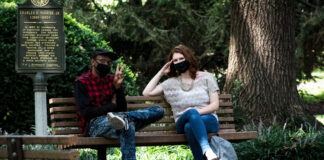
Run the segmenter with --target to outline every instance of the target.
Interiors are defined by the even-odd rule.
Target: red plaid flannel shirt
[[[87,74],[82,75],[75,80],[81,82],[85,88],[88,92],[88,94],[91,104],[91,106],[96,107],[100,107],[110,102],[114,94],[114,90],[113,81],[114,77],[113,75],[109,75],[105,77],[101,78],[100,77],[96,77],[92,74],[90,70],[89,70]],[[89,125],[87,121],[81,115],[79,111],[77,114],[80,127],[81,127],[83,133],[85,133],[85,130],[88,126]]]

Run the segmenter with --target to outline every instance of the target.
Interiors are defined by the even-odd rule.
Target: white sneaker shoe
[[[205,155],[207,159],[208,160],[219,160],[219,159],[216,154],[211,150],[213,149],[208,149],[205,153]]]
[[[118,112],[117,114],[112,112],[108,112],[107,115],[108,120],[112,128],[113,127],[114,129],[118,129],[117,130],[125,128],[127,131],[128,127],[128,123],[127,119],[123,117],[118,115]]]

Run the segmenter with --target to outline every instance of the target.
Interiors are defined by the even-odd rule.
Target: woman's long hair
[[[190,73],[191,78],[195,79],[196,78],[196,74],[198,70],[198,63],[194,55],[194,52],[188,47],[184,45],[179,45],[175,47],[174,47],[169,54],[168,58],[168,62],[172,60],[174,52],[175,53],[179,53],[183,55],[186,61],[188,61],[189,65],[189,67],[188,69]],[[180,75],[176,70],[174,66],[174,65],[171,64],[170,67],[170,71],[168,74],[169,77],[176,77]]]

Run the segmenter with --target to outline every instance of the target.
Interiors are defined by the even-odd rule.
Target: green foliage
[[[5,4],[3,3],[8,2],[9,3],[13,2],[17,3],[21,3],[27,0],[1,0],[1,3]]]
[[[324,159],[324,138],[323,129],[318,131],[313,127],[302,127],[298,129],[286,129],[286,123],[283,127],[277,124],[275,124],[269,127],[264,127],[261,123],[258,130],[259,134],[258,139],[246,141],[241,143],[233,144],[239,159],[241,159],[270,160],[268,159],[279,160],[283,159],[288,160],[303,160]]]
[[[304,102],[309,103],[317,103],[323,101],[324,103],[324,85],[323,87],[324,81],[324,72],[318,69],[313,72],[312,72],[311,76],[314,77],[310,80],[304,80],[299,83],[298,87],[298,91],[300,96]]]
[[[153,160],[151,159],[158,160],[192,160],[193,158],[191,151],[188,146],[184,145],[175,145],[169,146],[171,145],[167,146],[158,146],[140,147],[136,147],[136,155],[137,159],[142,160]],[[89,160],[96,159],[97,157],[96,151],[91,149],[81,149],[79,150],[80,154],[80,160]],[[107,151],[107,156],[106,158],[110,160],[117,160],[121,159],[121,153],[119,148],[108,148]]]
[[[297,74],[297,78],[300,80],[306,79],[307,80],[315,78],[311,74],[314,70],[318,68],[320,69],[324,69],[324,26],[324,5],[323,1],[318,1],[316,6],[307,6],[300,4],[298,8],[302,11],[298,18],[299,26],[297,30],[298,34],[296,38],[297,44],[296,54],[297,62],[296,68]]]
[[[323,101],[324,101],[324,91],[321,93],[317,95],[315,95],[311,94],[304,90],[300,90],[298,91],[300,96],[303,100],[304,102],[309,103],[313,103],[313,102],[317,103]]]
[[[317,115],[315,116],[318,121],[324,125],[324,115]]]
[[[148,81],[162,66],[165,62],[165,58],[171,48],[180,43],[185,44],[193,48],[200,62],[201,69],[206,69],[217,74],[222,73],[226,70],[229,44],[229,33],[230,25],[229,0],[208,1],[208,0],[195,1],[171,0],[153,0],[149,1],[139,0],[120,1],[114,0],[114,4],[95,1],[73,0],[61,0],[65,5],[65,10],[69,13],[73,13],[73,17],[86,24],[91,24],[91,28],[105,35],[105,39],[111,41],[111,45],[116,51],[124,56],[127,64],[131,65],[132,69],[139,73],[137,83],[142,90]],[[298,1],[298,23],[296,36],[297,44],[297,49],[296,53],[297,59],[297,76],[298,80],[311,78],[310,74],[312,70],[319,67],[323,68],[323,7],[324,1]],[[222,74],[220,81],[220,87],[222,88],[225,75]]]
[[[138,78],[136,83],[139,87],[141,91],[149,81],[166,62],[166,58],[171,48],[181,43],[187,45],[193,49],[200,63],[200,69],[204,69],[222,76],[219,79],[221,88],[224,80],[224,71],[227,66],[227,58],[229,38],[229,26],[230,22],[229,15],[229,0],[215,1],[202,0],[204,1],[158,0],[146,1],[146,3],[139,1],[120,2],[116,5],[111,5],[96,3],[92,1],[71,0],[65,1],[66,11],[72,13],[74,17],[86,24],[91,24],[91,28],[98,32],[103,33],[104,37],[111,42],[111,45],[115,51],[123,56],[126,64],[130,65],[131,69],[138,73]],[[94,16],[85,16],[90,14]]]
[[[17,8],[16,3],[0,3],[0,33],[0,51],[4,54],[0,54],[0,62],[2,66],[0,69],[0,88],[1,86],[0,95],[1,99],[0,104],[1,109],[0,112],[0,127],[10,133],[15,132],[22,133],[27,132],[29,133],[33,131],[34,117],[34,100],[33,83],[31,79],[26,76],[15,73],[15,57],[16,37],[15,37],[17,26],[16,12]],[[102,36],[99,34],[94,32],[86,26],[79,23],[68,14],[64,14],[64,25],[66,57],[66,69],[64,73],[50,77],[48,80],[48,91],[47,98],[58,97],[73,97],[73,83],[76,77],[88,71],[90,67],[90,59],[92,51],[96,48],[105,48],[109,50],[112,50],[108,42],[102,40]],[[123,86],[128,89],[127,95],[138,95],[138,88],[135,84],[137,75],[132,72],[128,66],[125,70],[125,78]],[[119,61],[114,63],[115,67],[119,63],[123,63],[122,58]]]
[[[0,53],[0,63],[2,66],[0,69],[0,77],[1,75],[0,84],[0,108],[0,125],[2,129],[8,132],[13,132],[15,131],[20,132],[24,131],[31,132],[31,124],[33,124],[34,114],[33,100],[34,98],[33,94],[32,81],[31,79],[27,77],[22,75],[16,74],[15,69],[15,59],[16,41],[15,37],[16,31],[16,7],[15,3],[1,3],[0,6]]]

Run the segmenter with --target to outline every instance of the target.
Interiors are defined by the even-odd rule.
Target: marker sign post
[[[34,83],[35,101],[35,121],[36,135],[47,135],[47,102],[46,98],[47,84],[47,80],[50,76],[65,72],[65,54],[64,29],[63,8],[52,0],[28,0],[24,3],[19,5],[17,14],[18,18],[17,38],[16,59],[15,69],[19,73],[25,74],[33,78]]]

